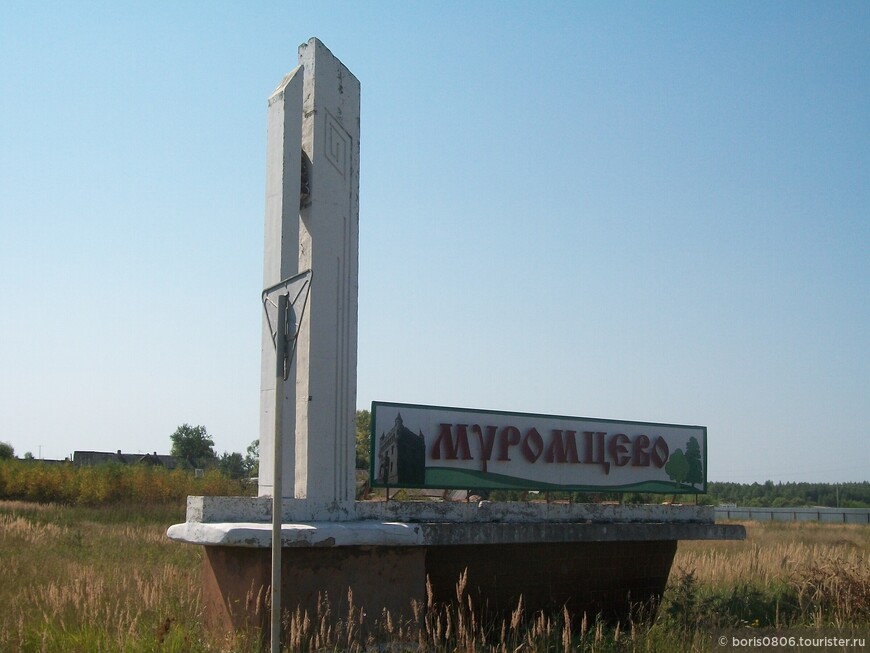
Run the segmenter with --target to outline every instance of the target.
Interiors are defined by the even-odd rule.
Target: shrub
[[[109,464],[90,467],[75,467],[70,464],[52,465],[12,460],[0,460],[0,499],[15,499],[45,503],[50,502],[88,506],[100,506],[124,503],[149,504],[172,502],[183,502],[188,495],[242,495],[251,493],[250,488],[240,481],[228,478],[216,470],[209,470],[202,479],[197,479],[192,471],[178,470],[169,471],[161,467]]]

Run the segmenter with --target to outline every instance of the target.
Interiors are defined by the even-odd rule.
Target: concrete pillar
[[[265,260],[264,288],[307,268],[313,271],[311,289],[296,348],[295,395],[292,379],[285,383],[283,438],[283,496],[296,499],[291,510],[297,519],[340,519],[352,517],[355,488],[354,422],[356,395],[358,275],[359,114],[360,84],[350,71],[316,38],[299,47],[299,67],[287,77],[270,99],[267,156]],[[274,439],[274,348],[264,323],[261,391],[260,496],[272,494],[271,474]],[[305,177],[305,188],[300,188],[300,177]]]
[[[299,209],[300,201],[303,68],[299,66],[285,77],[268,101],[263,288],[270,287],[299,272]],[[272,495],[275,424],[275,378],[276,352],[267,321],[264,314],[262,328],[259,493],[261,496]],[[284,382],[282,443],[283,441],[283,495],[292,497],[295,480],[295,429],[296,401],[294,381]]]
[[[305,69],[303,100],[302,149],[310,162],[310,194],[300,210],[299,269],[313,269],[310,303],[303,320],[297,351],[297,407],[295,497],[307,500],[314,518],[337,518],[340,513],[352,515],[355,492],[355,424],[357,345],[360,85],[351,72],[316,38],[299,47],[299,61]]]

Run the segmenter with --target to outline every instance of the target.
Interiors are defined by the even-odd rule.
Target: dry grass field
[[[749,633],[770,627],[782,632],[816,633],[831,629],[868,637],[870,626],[870,527],[805,523],[748,523],[746,542],[689,542],[680,544],[665,598],[656,616],[614,626],[590,618],[572,627],[564,615],[517,615],[509,624],[481,624],[465,599],[453,606],[419,606],[419,618],[415,624],[398,624],[382,615],[366,624],[369,635],[361,641],[359,623],[328,624],[314,615],[294,615],[291,626],[293,650],[496,651],[722,651],[712,640],[717,629],[738,627]],[[200,548],[170,542],[164,535],[167,525],[184,520],[181,505],[119,505],[98,508],[0,501],[0,560],[3,576],[0,588],[0,652],[18,652],[236,651],[255,652],[257,643],[243,637],[224,639],[205,631],[200,621]]]

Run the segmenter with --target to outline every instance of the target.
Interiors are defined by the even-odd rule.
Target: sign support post
[[[282,437],[274,437],[272,516],[271,581],[271,653],[279,653],[281,634],[281,557],[282,493]],[[287,296],[282,294],[277,298],[276,353],[276,390],[275,413],[275,433],[280,433],[283,417],[282,411],[285,375],[285,363],[287,355]]]
[[[307,304],[312,272],[307,270],[263,291],[262,297],[268,325],[276,351],[275,378],[275,432],[280,434],[283,421],[284,386],[290,374],[299,333],[299,326]],[[281,590],[281,566],[283,499],[282,488],[283,438],[277,436],[274,441],[271,552],[271,653],[280,653],[282,603]],[[301,305],[297,319],[296,306],[300,301]],[[271,315],[273,309],[276,315]]]

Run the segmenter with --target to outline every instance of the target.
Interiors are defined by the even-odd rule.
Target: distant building
[[[71,461],[67,459],[62,460],[56,459],[32,458],[28,458],[15,458],[18,460],[25,462],[32,463],[36,463],[48,465],[61,465],[70,464]]]
[[[75,451],[73,455],[73,464],[78,467],[88,467],[111,463],[128,465],[133,464],[141,464],[155,466],[161,466],[167,469],[174,469],[179,466],[176,458],[170,455],[163,455],[155,453],[123,453],[120,449],[115,452]]]
[[[423,485],[425,478],[425,443],[423,433],[415,434],[403,424],[402,415],[398,414],[393,428],[386,433],[382,433],[379,442],[379,454],[377,476],[379,482],[386,485]]]

